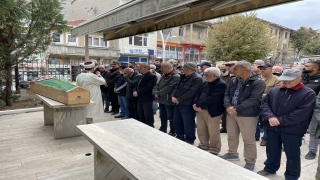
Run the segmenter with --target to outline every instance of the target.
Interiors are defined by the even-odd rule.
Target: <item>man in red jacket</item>
[[[316,96],[315,92],[311,89],[305,86],[301,81],[301,71],[298,69],[286,69],[278,79],[282,81],[282,85],[279,87],[275,87],[271,89],[263,101],[261,114],[265,122],[265,126],[267,130],[268,142],[266,146],[266,152],[267,158],[264,169],[257,173],[264,176],[276,173],[280,166],[282,148],[282,144],[287,157],[286,170],[284,174],[286,180],[296,180],[300,177],[301,169],[300,147],[303,135],[306,133],[312,114]]]

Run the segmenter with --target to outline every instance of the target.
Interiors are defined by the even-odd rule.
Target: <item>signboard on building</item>
[[[148,49],[136,48],[124,48],[124,53],[131,54],[146,54],[147,56],[148,52]]]

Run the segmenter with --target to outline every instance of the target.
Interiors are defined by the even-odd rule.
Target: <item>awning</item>
[[[229,15],[263,8],[292,2],[301,1],[299,0],[135,0],[127,3],[112,10],[95,17],[75,27],[71,31],[72,37],[76,37],[97,32],[103,32],[105,41],[127,37],[131,36],[160,30],[179,26],[196,22],[212,19]]]

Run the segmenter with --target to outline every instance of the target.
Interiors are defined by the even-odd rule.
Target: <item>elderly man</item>
[[[260,68],[261,73],[261,77],[264,81],[266,85],[266,87],[264,91],[263,95],[263,99],[266,95],[273,87],[281,85],[281,81],[278,80],[278,77],[272,74],[272,65],[269,63],[265,63],[258,66],[258,68]],[[260,138],[260,130],[262,127],[264,131],[264,134],[261,141],[260,146],[266,146],[267,142],[267,135],[265,127],[264,129],[263,127],[264,121],[260,114],[259,116],[259,120],[257,124],[256,132],[255,136],[256,140],[259,140]]]
[[[124,69],[128,66],[124,65],[121,65],[120,68],[120,74],[121,74],[115,85],[114,91],[118,96],[118,102],[120,106],[120,111],[119,115],[113,116],[116,118],[128,119],[130,115],[129,116],[128,104],[128,100],[126,97],[126,89],[127,83],[124,79],[123,72],[124,74]]]
[[[203,80],[207,80],[206,79],[204,75],[205,68],[206,70],[207,68],[211,67],[211,64],[208,62],[203,62],[197,66],[201,67],[200,68],[201,73],[199,74],[202,76]]]
[[[209,152],[215,155],[218,155],[221,149],[221,140],[219,131],[220,127],[220,121],[222,114],[225,110],[223,103],[223,96],[227,88],[227,84],[222,80],[220,78],[220,70],[214,67],[210,67],[204,70],[204,74],[206,81],[201,88],[197,93],[194,99],[193,109],[197,112],[197,132],[200,143],[198,147],[204,150],[209,150]]]
[[[99,71],[95,72],[98,74],[93,74],[93,72],[95,68],[95,64],[91,61],[84,62],[84,66],[86,73],[82,73],[77,76],[76,81],[76,85],[86,89],[90,91],[90,99],[94,101],[96,103],[93,105],[87,106],[87,112],[86,123],[90,125],[93,121],[93,117],[97,117],[102,115],[103,113],[103,108],[102,97],[100,87],[102,85],[106,85],[106,83],[103,77],[101,76]]]
[[[184,64],[182,69],[183,73],[179,82],[172,94],[172,102],[176,105],[174,111],[174,117],[173,121],[175,130],[177,135],[177,138],[190,144],[194,144],[194,140],[196,139],[195,132],[195,112],[192,106],[194,97],[198,90],[202,86],[203,81],[200,75],[196,71],[197,65],[192,62],[188,62]]]
[[[274,174],[279,169],[281,161],[282,147],[283,146],[287,159],[285,175],[285,179],[290,180],[296,180],[300,177],[301,169],[300,147],[302,142],[302,138],[306,131],[310,122],[315,101],[316,95],[314,91],[304,85],[301,81],[301,71],[298,69],[286,69],[278,79],[283,83],[280,87],[276,87],[270,90],[270,91],[264,99],[262,106],[262,116],[266,124],[268,138],[268,142],[266,146],[266,151],[267,159],[264,163],[265,165],[264,169],[258,172],[258,174],[266,176],[267,175]]]
[[[176,135],[174,128],[173,122],[174,108],[174,104],[169,97],[171,96],[171,94],[178,83],[180,79],[180,75],[174,73],[172,64],[168,62],[164,62],[163,64],[162,62],[161,68],[163,75],[160,80],[155,86],[153,89],[153,93],[156,99],[158,100],[159,104],[160,115],[161,125],[159,130],[166,133],[167,131],[167,123],[169,119],[170,127],[169,135],[174,136]]]
[[[137,108],[137,97],[134,97],[133,94],[133,90],[140,80],[141,76],[141,74],[137,71],[136,71],[131,68],[126,68],[125,70],[124,68],[123,77],[126,82],[127,82],[126,97],[128,100],[128,105],[129,117],[134,119],[139,120]]]
[[[260,68],[257,67],[260,66],[260,65],[265,63],[263,62],[265,61],[261,60],[257,59],[259,60],[255,60],[253,64],[252,73],[255,75],[260,76],[261,75]]]
[[[141,63],[140,66],[140,71],[142,75],[141,79],[140,80],[134,89],[133,96],[137,97],[138,105],[138,111],[139,121],[148,125],[152,127],[154,127],[154,117],[153,113],[152,104],[154,100],[154,96],[152,95],[152,91],[157,82],[157,78],[155,75],[150,72],[150,67],[148,63]]]
[[[120,76],[120,71],[119,69],[120,63],[116,61],[113,61],[112,64],[112,68],[107,75],[105,79],[106,79],[107,86],[109,91],[109,100],[111,103],[112,109],[106,113],[113,113],[110,115],[115,115],[119,113],[119,109],[120,107],[118,103],[118,99],[117,95],[114,91],[114,88],[116,83]]]
[[[317,94],[319,93],[320,89],[320,74],[319,70],[320,66],[320,62],[316,61],[309,61],[304,65],[302,77],[302,81],[304,85],[310,88]],[[310,160],[315,159],[318,148],[319,140],[314,137],[317,126],[317,122],[315,118],[312,118],[310,124],[308,128],[308,131],[310,135],[309,144],[309,151],[305,158]]]
[[[156,70],[156,66],[152,64],[150,64],[150,72],[154,74],[155,76],[156,74],[157,80],[157,84],[161,78],[161,76]],[[153,102],[153,112],[155,115],[158,108],[158,104],[155,99]],[[160,69],[162,73],[163,73],[161,69]]]
[[[234,66],[237,61],[233,60],[235,61],[230,61],[226,63],[225,62],[226,71],[222,74],[221,75],[221,79],[225,81],[227,84],[228,86],[230,81],[233,77],[235,77],[233,73]],[[222,116],[221,120],[222,122],[221,126],[222,126],[220,130],[220,133],[225,133],[227,132],[226,121],[227,114],[226,111],[225,111]]]
[[[283,70],[282,67],[278,66],[273,66],[272,69],[272,74],[278,76],[279,77],[282,73]]]
[[[229,149],[227,154],[221,156],[223,159],[232,161],[239,160],[237,149],[239,144],[239,134],[241,133],[244,144],[244,155],[246,164],[245,164],[244,168],[252,171],[254,168],[257,156],[257,151],[255,139],[254,135],[256,128],[259,112],[260,114],[260,101],[263,93],[265,89],[265,84],[261,78],[257,76],[251,74],[251,64],[246,61],[240,61],[235,64],[234,70],[234,74],[238,77],[232,79],[225,93],[224,98],[224,105],[226,109],[227,113],[227,123],[228,145]]]

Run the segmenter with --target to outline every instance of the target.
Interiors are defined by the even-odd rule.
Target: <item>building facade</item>
[[[209,22],[199,22],[191,24],[163,30],[157,32],[157,47],[155,55],[155,58],[160,59],[168,60],[169,59],[178,59],[181,61],[188,61],[199,62],[202,60],[206,60],[204,48],[204,40],[207,36],[208,31],[207,27],[213,24]],[[165,49],[165,51],[162,50]]]

